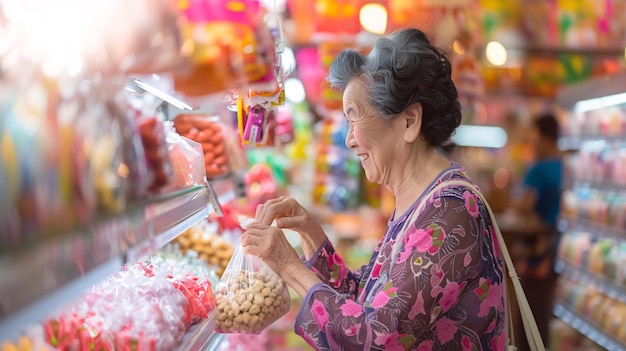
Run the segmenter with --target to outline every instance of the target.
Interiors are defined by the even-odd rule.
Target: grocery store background
[[[523,173],[534,157],[528,132],[534,115],[553,111],[561,123],[560,147],[567,155],[560,221],[562,237],[554,269],[560,277],[549,341],[551,350],[626,350],[626,21],[626,0],[243,0],[0,0],[0,341],[3,350],[158,350],[310,350],[292,331],[300,301],[291,293],[291,311],[257,335],[216,333],[216,288],[236,245],[240,215],[252,217],[257,204],[281,195],[292,195],[315,213],[351,268],[364,264],[383,232],[394,202],[385,189],[364,179],[358,159],[343,145],[347,129],[341,108],[341,96],[324,82],[328,65],[341,49],[351,47],[366,51],[376,39],[401,27],[418,27],[450,55],[464,119],[452,141],[458,147],[447,156],[465,166],[486,195],[508,237],[525,230],[508,212],[519,193]],[[297,235],[287,233],[297,248]]]

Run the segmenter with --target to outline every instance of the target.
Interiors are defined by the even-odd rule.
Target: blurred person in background
[[[422,31],[408,28],[378,40],[368,56],[347,48],[338,55],[330,67],[329,81],[332,86],[343,91],[343,108],[350,127],[345,143],[359,157],[367,179],[385,185],[395,197],[395,209],[387,223],[387,228],[368,264],[355,271],[348,270],[318,221],[293,198],[283,197],[267,201],[257,209],[256,222],[247,227],[240,240],[246,252],[261,257],[303,300],[295,325],[295,332],[318,350],[504,350],[506,345],[505,280],[501,252],[488,211],[476,193],[466,185],[445,184],[455,180],[472,182],[460,165],[446,160],[438,152],[462,121],[456,88],[451,78],[451,65],[445,54],[431,44]],[[280,227],[299,232],[304,254],[302,260],[289,244]],[[431,189],[441,184],[440,190],[430,193]],[[425,205],[418,210],[421,200]]]
[[[553,114],[548,113],[536,117],[532,122],[530,133],[530,139],[535,155],[535,161],[527,168],[522,184],[522,191],[514,206],[513,210],[520,218],[519,222],[527,226],[519,231],[527,234],[517,236],[514,249],[516,269],[545,344],[548,345],[549,325],[552,315],[557,276],[553,268],[560,235],[557,226],[557,219],[560,209],[563,169],[562,153],[558,147],[559,123]],[[516,339],[521,342],[518,346],[520,351],[529,350],[520,318],[516,324]]]

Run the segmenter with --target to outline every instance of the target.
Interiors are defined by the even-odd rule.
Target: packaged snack
[[[243,249],[240,245],[236,250],[223,275],[216,289],[217,310],[216,331],[223,333],[239,333],[258,334],[288,312],[290,308],[290,298],[288,289],[283,280],[258,258],[244,253]]]
[[[201,143],[204,154],[204,159],[206,174],[208,179],[220,178],[229,174],[230,170],[229,162],[225,146],[223,133],[221,125],[217,122],[217,118],[203,115],[183,115],[177,116],[174,120],[174,125],[176,132],[185,137],[195,141]]]
[[[173,187],[177,189],[182,189],[198,185],[204,184],[204,180],[206,176],[206,169],[203,151],[201,144],[190,139],[183,137],[174,131],[173,127],[169,127],[167,133],[166,138],[169,155],[169,159],[171,163],[174,177]]]
[[[233,245],[227,240],[218,235],[216,225],[206,224],[199,224],[186,231],[176,238],[174,242],[179,245],[181,251],[185,254],[192,252],[196,253],[198,258],[207,262],[210,267],[214,269],[216,274],[221,278],[233,254]]]

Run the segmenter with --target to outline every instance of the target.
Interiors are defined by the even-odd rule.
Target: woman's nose
[[[345,141],[345,145],[349,148],[355,148],[357,144],[355,139],[354,136],[353,128],[352,124],[350,124],[349,129],[346,136]]]

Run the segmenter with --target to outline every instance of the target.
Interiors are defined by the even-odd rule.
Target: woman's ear
[[[421,130],[423,111],[423,106],[419,102],[413,104],[408,108],[405,111],[402,116],[403,119],[406,126],[406,129],[404,133],[404,140],[409,143],[414,142],[419,136]]]

